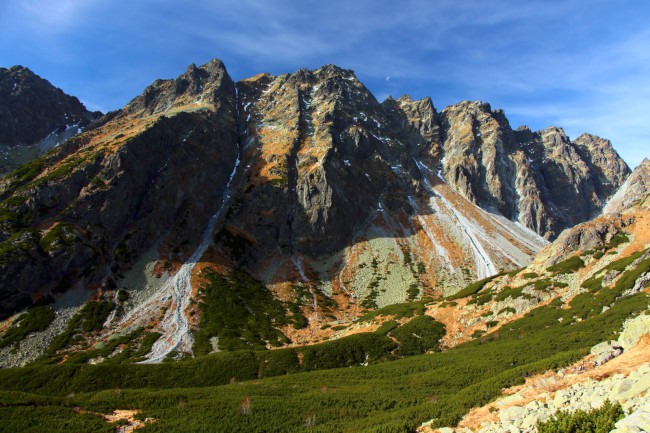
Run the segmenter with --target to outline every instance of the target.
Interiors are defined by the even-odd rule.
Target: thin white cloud
[[[37,30],[40,32],[53,33],[68,29],[81,23],[83,17],[90,13],[103,2],[99,0],[87,1],[89,0],[58,0],[54,1],[46,0],[23,0],[19,3],[27,24],[30,25],[32,31]]]

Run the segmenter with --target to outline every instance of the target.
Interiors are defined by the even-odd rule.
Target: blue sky
[[[431,96],[438,110],[464,99],[487,101],[495,108],[503,108],[513,127],[525,124],[536,130],[552,125],[562,126],[572,139],[586,131],[609,139],[632,168],[650,153],[650,2],[643,0],[527,0],[349,1],[267,0],[181,1],[173,0],[5,0],[0,3],[0,66],[24,65],[72,95],[79,97],[89,108],[105,111],[120,108],[157,78],[172,78],[182,73],[190,63],[202,64],[215,57],[222,58],[234,80],[244,78],[266,71],[276,74],[333,63],[353,70],[379,100],[407,93],[416,98]]]

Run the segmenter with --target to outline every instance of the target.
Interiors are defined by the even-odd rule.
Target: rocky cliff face
[[[564,229],[594,217],[601,211],[606,201],[620,186],[629,173],[629,168],[612,147],[609,141],[587,134],[582,135],[572,142],[560,128],[552,127],[534,133],[523,126],[513,132],[501,110],[492,111],[488,104],[463,102],[442,111],[444,157],[441,162],[446,181],[465,197],[482,207],[495,209],[508,218],[517,221],[548,239],[553,239]]]
[[[96,112],[89,112],[77,98],[66,94],[60,89],[40,77],[27,68],[20,66],[14,66],[10,68],[0,68],[0,175],[33,158],[57,144],[66,140],[88,125],[102,113]]]
[[[77,286],[95,288],[106,299],[120,286],[135,294],[147,286],[145,300],[115,326],[124,328],[154,324],[165,336],[154,350],[157,356],[191,347],[188,315],[204,270],[243,269],[259,280],[279,299],[298,304],[311,323],[295,340],[310,338],[324,320],[350,320],[365,310],[409,299],[452,293],[474,280],[527,264],[533,255],[562,230],[599,212],[606,198],[621,184],[629,170],[607,141],[586,135],[571,142],[559,128],[534,133],[524,128],[513,131],[503,113],[479,102],[463,102],[438,112],[429,97],[417,102],[406,96],[379,103],[351,71],[332,66],[277,76],[262,74],[233,84],[220,60],[198,67],[192,65],[176,80],[158,80],[123,109],[110,114],[48,155],[14,172],[1,183],[0,280],[2,314],[9,314],[47,293]]]
[[[88,287],[113,286],[113,280],[132,264],[141,252],[161,241],[167,248],[164,256],[169,262],[185,260],[199,240],[202,231],[187,228],[204,227],[221,201],[224,185],[237,157],[234,84],[220,62],[212,62],[199,69],[192,67],[178,79],[156,82],[124,109],[105,117],[91,130],[75,137],[46,156],[26,165],[3,180],[0,189],[2,204],[0,282],[3,291],[1,313],[6,315],[51,291],[65,291],[78,284]],[[210,85],[202,86],[201,79],[209,79]]]

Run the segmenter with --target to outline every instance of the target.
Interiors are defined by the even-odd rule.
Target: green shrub
[[[287,337],[275,327],[289,324],[289,316],[285,307],[265,286],[243,271],[233,270],[225,277],[208,270],[205,276],[206,282],[198,289],[201,296],[198,306],[201,312],[198,329],[194,334],[195,340],[193,350],[196,355],[205,355],[212,351],[211,337],[218,337],[220,350],[265,349],[267,343],[277,346],[288,342]]]
[[[443,301],[443,302],[439,304],[439,308],[443,308],[454,307],[458,305],[459,304],[455,301]]]
[[[25,262],[33,259],[38,256],[39,252],[38,240],[39,236],[35,230],[30,228],[20,228],[13,231],[9,238],[2,242],[0,242],[0,263],[21,262]]]
[[[556,414],[550,421],[537,423],[537,429],[538,433],[607,433],[614,429],[615,423],[625,415],[621,406],[619,403],[613,404],[607,400],[602,407],[588,412],[584,411],[576,411],[572,413],[563,411]]]
[[[45,162],[43,158],[39,158],[35,160],[25,164],[18,168],[13,172],[3,178],[10,181],[5,191],[13,192],[17,189],[33,180],[41,171],[45,166]]]
[[[584,267],[584,261],[578,256],[572,256],[565,260],[554,265],[548,267],[546,270],[553,273],[557,275],[572,273]]]
[[[612,238],[606,246],[609,249],[615,248],[622,244],[627,243],[629,242],[629,238],[626,232],[620,231]]]
[[[417,284],[418,283],[412,283],[407,290],[407,298],[410,302],[416,299],[420,293],[420,290]]]
[[[397,304],[390,305],[366,314],[359,319],[359,322],[366,322],[380,316],[386,317],[387,316],[393,316],[394,319],[401,319],[401,318],[418,316],[424,314],[426,304],[432,301],[430,298],[425,298],[419,301]]]
[[[538,291],[546,291],[554,285],[554,281],[547,279],[540,279],[536,281],[533,284],[534,289]]]
[[[463,289],[453,295],[446,298],[448,300],[454,300],[466,297],[473,295],[477,293],[484,288],[485,285],[501,274],[483,279],[473,283],[467,286]]]
[[[531,273],[526,273],[522,274],[522,277],[527,279],[531,279],[536,278],[539,276],[538,274],[534,272],[529,272]]]
[[[143,358],[150,352],[153,344],[163,335],[157,332],[153,332],[147,334],[143,339],[138,350],[132,354],[132,358],[136,360]]]
[[[430,350],[435,351],[440,351],[440,341],[444,336],[446,331],[444,325],[429,316],[419,316],[390,332],[390,336],[398,340],[400,344],[395,353],[400,356],[411,356],[425,353]]]
[[[260,352],[256,352],[255,356],[258,366],[258,377],[270,377],[283,375],[293,373],[300,371],[300,362],[298,357],[298,353],[296,349],[283,349],[281,350],[272,350]]]
[[[515,299],[521,297],[531,300],[532,296],[526,293],[522,293],[525,286],[515,288],[511,288],[507,286],[500,291],[499,291],[494,299],[497,302],[503,301],[509,298]]]
[[[650,270],[650,256],[638,263],[633,269],[629,269],[620,276],[615,285],[615,289],[620,292],[623,292],[633,287],[637,279]]]
[[[35,306],[27,309],[23,315],[19,316],[0,339],[0,349],[12,345],[16,345],[31,333],[45,330],[53,322],[55,315],[51,307],[47,306]]]
[[[78,313],[74,315],[68,323],[64,332],[55,337],[46,351],[46,356],[52,357],[60,350],[64,349],[75,340],[80,332],[90,332],[98,330],[102,328],[108,316],[115,306],[113,302],[107,301],[90,301],[84,305]]]
[[[372,363],[390,358],[390,352],[395,348],[395,344],[390,338],[374,333],[361,333],[316,345],[302,347],[298,350],[302,357],[302,369],[307,371],[361,365],[367,362]]]
[[[398,322],[394,320],[390,320],[382,324],[375,332],[375,333],[383,335],[387,335],[389,332],[393,330],[399,326]]]
[[[490,289],[473,296],[471,300],[467,304],[470,305],[474,304],[480,306],[484,305],[491,301],[493,299],[494,293],[492,289]],[[509,286],[505,286],[505,289],[509,289]]]
[[[622,271],[630,265],[636,260],[648,251],[648,249],[639,251],[633,253],[629,256],[618,260],[611,263],[606,267],[607,270]]]
[[[118,302],[122,304],[127,301],[130,297],[129,292],[125,290],[119,288],[117,298],[118,298]]]
[[[49,253],[57,246],[68,247],[72,245],[75,239],[74,228],[68,224],[58,223],[43,236],[39,241],[39,245],[44,252]]]
[[[592,276],[592,277],[584,281],[581,285],[582,288],[587,288],[590,292],[595,293],[601,290],[602,288],[602,283],[603,277],[595,278],[597,277]]]
[[[83,317],[81,323],[81,327],[84,332],[90,332],[102,329],[104,323],[115,306],[113,302],[107,301],[102,301],[98,302],[89,302],[84,306],[80,312]]]

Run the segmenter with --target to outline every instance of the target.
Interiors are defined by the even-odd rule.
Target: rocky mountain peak
[[[474,101],[464,100],[449,106],[444,109],[442,113],[463,112],[470,114],[475,115],[479,113],[491,113],[491,108],[490,104],[479,100]]]
[[[184,74],[175,79],[157,80],[140,95],[130,102],[125,109],[125,113],[132,115],[137,114],[145,116],[163,113],[170,110],[190,106],[197,108],[210,107],[214,109],[215,105],[219,105],[222,97],[226,97],[232,101],[234,94],[234,84],[221,60],[215,59],[199,67],[193,64],[188,67]]]
[[[580,155],[590,166],[594,175],[598,177],[601,188],[600,192],[603,196],[608,197],[615,193],[618,186],[622,185],[624,181],[630,173],[630,169],[620,157],[609,140],[591,134],[585,133],[574,140],[577,150]]]
[[[358,81],[353,71],[349,69],[345,69],[338,66],[331,64],[329,64],[317,69],[312,72],[317,76],[323,77],[340,78],[345,79],[353,81]]]
[[[87,125],[102,113],[90,113],[77,98],[66,94],[60,89],[55,87],[48,81],[40,77],[24,66],[17,65],[9,68],[0,68],[0,145],[28,145],[36,143],[42,140],[52,133],[72,126],[83,127]]]

